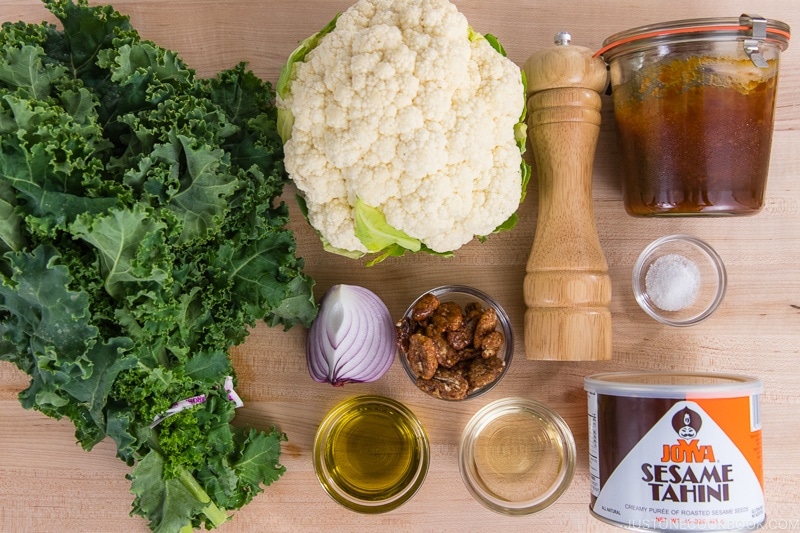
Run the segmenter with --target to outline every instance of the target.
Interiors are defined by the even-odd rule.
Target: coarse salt
[[[646,292],[654,304],[660,309],[666,311],[679,311],[692,305],[696,299],[700,285],[700,273],[696,264],[691,260],[679,254],[669,254],[657,258],[648,269],[645,279]]]

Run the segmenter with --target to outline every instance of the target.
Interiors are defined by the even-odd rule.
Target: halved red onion
[[[331,287],[322,297],[319,312],[308,332],[306,350],[308,370],[315,382],[328,382],[335,386],[342,386],[347,383],[371,382],[380,378],[392,364],[396,350],[396,333],[391,314],[382,300],[370,290],[359,286],[340,284]]]

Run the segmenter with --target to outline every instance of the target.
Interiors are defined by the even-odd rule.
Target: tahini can
[[[590,510],[599,519],[628,529],[667,531],[732,531],[758,529],[765,521],[762,456],[762,438],[759,402],[763,387],[761,381],[753,377],[711,373],[606,373],[585,377],[588,405],[591,494]]]

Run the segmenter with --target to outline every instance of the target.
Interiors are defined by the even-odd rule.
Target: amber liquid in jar
[[[626,83],[614,88],[614,105],[621,150],[624,179],[623,187],[626,209],[631,215],[756,214],[763,205],[771,146],[777,69],[771,64],[770,76],[751,76],[738,74],[755,68],[748,59],[726,61],[722,59],[707,60],[702,57],[688,57],[651,65]]]

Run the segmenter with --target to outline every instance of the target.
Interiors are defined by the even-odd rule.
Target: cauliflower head
[[[386,257],[419,250],[448,255],[474,238],[512,227],[531,172],[521,157],[525,144],[525,85],[523,71],[507,57],[496,38],[473,31],[464,15],[448,0],[360,0],[299,46],[285,66],[277,85],[280,131],[285,144],[285,168],[301,194],[301,204],[310,224],[317,230],[327,250],[356,258],[368,253],[382,254],[373,263]]]

